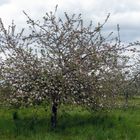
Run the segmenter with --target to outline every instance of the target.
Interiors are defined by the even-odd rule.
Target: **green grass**
[[[132,106],[125,110],[121,109],[115,109],[108,112],[93,112],[91,113],[79,107],[68,106],[64,106],[59,109],[58,123],[58,127],[54,130],[50,128],[50,118],[49,113],[50,115],[49,108],[46,112],[42,107],[23,109],[18,110],[19,116],[18,121],[14,122],[12,118],[12,115],[15,110],[13,109],[0,109],[0,140],[140,140],[140,110],[139,106],[137,108]],[[139,104],[138,98],[136,102]],[[135,101],[130,101],[133,102]]]

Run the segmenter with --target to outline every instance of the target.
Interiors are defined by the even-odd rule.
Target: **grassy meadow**
[[[130,106],[126,109],[120,108],[113,109],[107,112],[106,111],[94,112],[89,112],[79,107],[67,106],[61,106],[58,113],[58,125],[55,130],[50,128],[50,112],[48,107],[45,111],[43,107],[31,108],[22,109],[18,110],[18,116],[16,121],[13,120],[12,115],[15,111],[14,109],[2,108],[0,110],[0,140],[140,140],[140,98],[134,98],[129,101]]]

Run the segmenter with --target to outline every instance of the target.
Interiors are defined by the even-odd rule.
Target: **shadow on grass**
[[[27,137],[31,135],[37,134],[52,133],[50,134],[56,133],[60,135],[65,135],[69,133],[67,132],[72,132],[74,130],[78,131],[75,133],[82,133],[82,129],[87,129],[90,127],[94,128],[96,129],[97,127],[103,130],[106,129],[110,129],[116,126],[116,119],[114,116],[110,116],[106,114],[102,113],[90,114],[86,114],[82,115],[78,114],[79,113],[73,115],[73,114],[64,113],[64,114],[59,116],[58,119],[58,123],[56,128],[54,129],[53,130],[50,126],[50,120],[49,116],[47,117],[42,117],[42,118],[34,116],[20,119],[15,122],[13,122],[14,124],[14,132],[15,136],[22,135],[27,136]],[[118,119],[117,121],[119,121]]]
[[[59,129],[63,129],[73,127],[78,127],[80,126],[81,128],[88,125],[93,125],[97,127],[97,126],[99,127],[103,126],[108,128],[112,128],[114,125],[114,119],[116,119],[112,116],[107,116],[109,115],[105,114],[99,113],[101,114],[97,114],[93,115],[94,114],[88,115],[77,115],[79,114],[73,115],[63,115],[63,116],[59,118],[59,122],[58,127]]]

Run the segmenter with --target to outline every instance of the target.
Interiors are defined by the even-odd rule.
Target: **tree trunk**
[[[57,103],[54,103],[53,101],[52,107],[51,114],[52,112],[51,117],[51,124],[52,128],[55,128],[57,124]]]
[[[124,107],[127,108],[128,106],[128,94],[126,90],[125,95],[125,102]]]

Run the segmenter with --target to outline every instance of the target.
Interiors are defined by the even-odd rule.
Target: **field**
[[[49,107],[45,110],[41,107],[24,109],[20,109],[18,112],[19,115],[17,121],[13,122],[12,115],[15,111],[14,109],[2,108],[0,110],[0,140],[140,140],[140,98],[134,98],[129,101],[130,106],[126,109],[121,108],[113,109],[109,111],[92,112],[92,113],[79,107],[67,106],[61,106],[59,112],[58,121],[58,125],[55,130],[50,128],[50,116]]]

